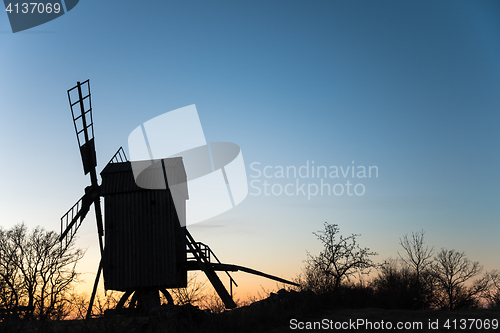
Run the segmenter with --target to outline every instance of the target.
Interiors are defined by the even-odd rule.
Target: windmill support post
[[[94,284],[93,289],[89,303],[89,305],[86,316],[86,320],[90,318],[92,314],[92,310],[93,304],[96,294],[99,280],[102,269],[102,258],[101,258],[96,276],[96,278]]]

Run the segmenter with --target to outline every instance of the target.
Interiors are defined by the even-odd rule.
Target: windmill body
[[[85,194],[61,219],[61,232],[60,241],[68,243],[72,241],[73,237],[89,211],[90,207],[94,204],[101,257],[87,314],[88,319],[92,313],[92,307],[102,271],[105,289],[125,292],[117,305],[118,309],[123,307],[130,296],[129,308],[134,308],[144,311],[148,311],[159,305],[159,292],[163,293],[169,302],[174,302],[166,289],[187,287],[187,271],[202,269],[227,308],[237,307],[232,298],[232,285],[238,286],[229,273],[238,270],[266,277],[283,283],[296,284],[286,280],[245,267],[221,263],[217,257],[207,245],[194,240],[186,228],[186,202],[189,198],[186,173],[182,158],[178,157],[146,161],[128,161],[121,147],[101,172],[102,184],[98,184],[96,168],[97,162],[95,149],[90,84],[88,80],[68,90],[68,96],[85,175],[90,174],[91,184],[85,188]],[[229,278],[231,292],[228,291],[215,271],[224,271]],[[104,223],[101,209],[100,197],[104,197]],[[133,169],[142,171],[135,180]]]
[[[105,289],[124,291],[152,288],[153,289],[186,287],[187,279],[187,271],[184,264],[187,260],[186,253],[185,221],[179,221],[178,216],[186,216],[177,213],[170,190],[151,190],[136,186],[130,161],[122,163],[110,163],[101,171],[102,183],[100,193],[104,198],[105,249],[103,259],[103,272]],[[186,177],[181,157],[164,160],[165,167],[176,170],[167,174],[177,173],[186,183]],[[187,199],[187,188],[184,194],[184,207]]]

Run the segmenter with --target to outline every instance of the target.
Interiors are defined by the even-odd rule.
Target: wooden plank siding
[[[102,179],[101,194],[104,198],[105,244],[103,262],[103,275],[106,289],[123,291],[147,288],[166,288],[185,287],[187,283],[187,272],[184,266],[186,259],[185,221],[179,221],[171,194],[169,190],[151,190],[138,187],[135,183],[130,162],[110,163],[101,173]],[[166,159],[166,168],[179,168],[168,173],[186,178],[182,158]],[[183,204],[184,210],[188,192],[186,188]]]

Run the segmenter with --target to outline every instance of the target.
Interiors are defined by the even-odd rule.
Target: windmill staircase
[[[221,263],[215,254],[208,245],[200,242],[196,242],[187,229],[186,230],[187,252],[188,256],[186,264],[186,270],[202,270],[210,281],[221,299],[224,303],[225,307],[232,310],[236,305],[232,298],[232,285],[238,286],[235,281],[229,273],[230,272],[242,271],[248,273],[261,276],[270,279],[283,283],[298,286],[298,284],[272,275],[268,274],[249,268],[237,265]],[[215,271],[224,271],[229,278],[230,286],[230,292],[228,292]]]
[[[231,309],[235,308],[236,305],[232,297],[232,285],[238,286],[227,270],[226,273],[230,281],[230,294],[227,290],[218,276],[211,260],[212,258],[216,260],[218,264],[222,264],[207,244],[196,242],[187,229],[186,230],[187,252],[188,256],[187,261],[187,270],[202,270],[214,287],[217,293],[223,302],[226,308]]]

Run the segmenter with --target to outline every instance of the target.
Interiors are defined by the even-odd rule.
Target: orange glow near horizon
[[[241,272],[230,272],[231,275],[238,285],[238,287],[233,285],[232,291],[234,299],[238,306],[247,304],[268,297],[270,292],[275,292],[287,286],[283,284],[273,280],[258,276]],[[193,283],[199,285],[203,285],[201,293],[207,296],[215,295],[215,290],[203,272],[199,271],[188,272],[188,277],[195,276]],[[77,287],[77,294],[85,296],[88,302],[92,293],[94,281],[88,278]],[[121,297],[123,292],[119,291],[113,291],[109,290],[104,295],[102,276],[98,286],[96,299],[99,298],[103,300],[112,293],[114,297]],[[229,284],[229,279],[224,272],[219,272],[219,276],[229,293],[230,289]],[[194,304],[203,308],[203,304]],[[171,289],[166,289],[171,293]],[[92,274],[86,274],[90,277]],[[187,288],[193,287],[189,285]]]

